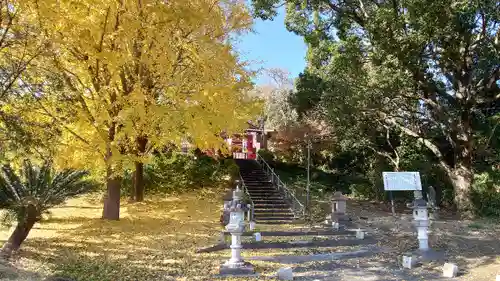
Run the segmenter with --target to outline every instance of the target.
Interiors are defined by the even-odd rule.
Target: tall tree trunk
[[[457,140],[457,145],[455,153],[455,165],[450,171],[450,178],[453,185],[455,194],[454,201],[462,216],[469,218],[473,216],[473,205],[471,199],[471,190],[474,176],[473,169],[473,137],[471,122],[471,106],[469,102],[463,100],[463,110],[460,116],[460,122],[457,126],[457,132],[456,136]],[[463,93],[461,95],[465,97],[468,95]],[[466,92],[464,89],[462,92]]]
[[[143,166],[144,166],[142,162],[135,162],[135,176],[134,180],[135,184],[135,200],[138,202],[142,202],[144,198],[144,173]]]
[[[129,202],[135,202],[135,184],[136,172],[135,170],[132,174],[132,180],[130,185],[129,196]]]
[[[134,180],[135,194],[135,201],[140,202],[144,200],[144,189],[145,191],[144,184],[144,165],[141,161],[136,161],[135,164],[135,176]],[[148,141],[147,137],[143,136],[141,136],[136,138],[136,147],[138,156],[142,156],[145,154],[146,150],[146,146]]]
[[[449,176],[454,189],[455,194],[454,199],[455,204],[462,216],[467,217],[471,217],[473,214],[473,205],[471,199],[471,189],[473,181],[473,172],[471,168],[461,165],[454,169],[449,172]]]
[[[27,217],[24,221],[18,222],[15,229],[7,241],[2,247],[0,251],[0,255],[5,258],[11,257],[12,253],[18,250],[27,237],[30,231],[36,222],[37,220],[36,208],[33,205],[28,207]]]
[[[110,220],[119,220],[120,214],[120,194],[121,182],[120,178],[108,173],[107,184],[107,193],[104,202],[103,214],[102,218]]]
[[[107,192],[105,198],[102,218],[110,220],[119,220],[120,206],[120,197],[121,179],[114,172],[113,164],[110,161],[112,156],[111,143],[114,139],[116,131],[116,124],[112,123],[109,129],[108,134],[108,138],[107,151],[105,160],[107,168],[106,173]]]

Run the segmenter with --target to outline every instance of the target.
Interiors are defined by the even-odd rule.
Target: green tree
[[[498,103],[500,70],[499,39],[498,25],[500,20],[499,8],[495,1],[474,1],[440,0],[342,1],[322,0],[308,1],[288,0],[286,24],[288,29],[304,37],[309,46],[307,75],[322,81],[312,91],[319,95],[316,99],[331,113],[329,118],[344,118],[349,114],[358,120],[373,120],[415,139],[432,152],[435,159],[453,184],[455,205],[467,215],[472,208],[470,195],[473,178],[476,137],[474,133],[473,120],[479,108],[493,106]],[[252,0],[257,17],[272,18],[275,13],[276,5],[283,1],[273,0]]]

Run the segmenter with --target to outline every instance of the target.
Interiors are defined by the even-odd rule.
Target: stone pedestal
[[[236,276],[245,275],[254,275],[255,273],[255,269],[254,271],[253,265],[247,262],[242,262],[242,263],[237,265],[237,266],[230,264],[228,264],[228,261],[220,266],[219,273],[221,276],[232,275]]]
[[[244,261],[241,255],[241,251],[242,247],[241,242],[241,238],[242,232],[232,232],[231,234],[232,242],[230,246],[231,250],[231,258],[219,267],[219,275],[251,275],[255,273],[253,266],[249,263]],[[231,223],[230,222],[228,229],[230,231],[235,229],[231,229]]]
[[[333,226],[335,226],[334,228],[338,229],[343,227],[340,227],[348,222],[349,222],[349,218],[346,213],[346,205],[347,197],[346,197],[341,193],[343,192],[335,192],[332,197],[331,202],[331,215],[327,217],[327,222]]]
[[[241,256],[241,252],[242,246],[241,241],[241,237],[245,229],[244,215],[244,211],[241,204],[239,203],[242,193],[238,186],[237,187],[233,194],[233,201],[230,210],[230,215],[229,222],[225,228],[231,233],[231,255],[230,259],[220,266],[219,271],[220,275],[248,275],[256,273],[253,267],[250,263],[244,261]]]

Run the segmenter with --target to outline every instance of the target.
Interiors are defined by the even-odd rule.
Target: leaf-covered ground
[[[0,280],[40,280],[55,274],[84,281],[133,280],[215,280],[219,265],[229,257],[229,250],[198,254],[196,250],[218,243],[222,229],[219,223],[221,190],[213,189],[203,191],[152,199],[136,204],[122,203],[121,221],[112,222],[100,220],[102,210],[100,200],[88,196],[68,201],[65,205],[52,210],[52,216],[35,227],[13,263],[18,270],[0,264]],[[433,280],[428,273],[438,274],[441,264],[432,264],[422,267],[411,274],[399,268],[397,260],[398,255],[416,245],[408,218],[403,216],[398,219],[392,218],[388,210],[366,202],[349,202],[350,214],[359,223],[367,227],[379,240],[379,246],[392,248],[391,252],[368,257],[343,260],[317,261],[284,264],[276,262],[251,260],[261,276],[253,280],[272,280],[279,267],[292,266],[297,280]],[[466,269],[460,280],[488,281],[500,272],[500,264],[496,257],[500,253],[499,232],[495,225],[481,222],[472,223],[453,220],[444,220],[433,224],[431,246],[442,248],[449,253],[450,261],[457,262],[461,268]],[[358,250],[359,246],[345,247],[244,250],[244,256],[310,255]],[[264,237],[265,242],[317,240],[331,239],[331,237],[299,237]],[[280,226],[258,226],[261,231],[288,229],[305,230],[305,226],[284,225]],[[0,232],[0,240],[8,239],[9,230],[3,227]],[[234,278],[225,280],[250,280],[247,278]],[[252,238],[244,238],[248,242]]]
[[[50,217],[36,225],[14,260],[13,265],[18,269],[17,274],[6,267],[0,267],[0,279],[17,276],[17,280],[42,280],[46,277],[55,275],[73,278],[78,281],[157,280],[213,280],[221,263],[228,259],[230,252],[226,250],[210,253],[197,254],[195,250],[219,243],[222,228],[219,223],[222,190],[217,189],[207,190],[147,200],[142,203],[132,203],[122,202],[121,221],[107,221],[101,220],[102,205],[96,197],[87,196],[70,200],[65,205],[53,209]],[[287,255],[315,253],[314,249],[269,249],[244,251],[243,256]],[[251,261],[260,275],[259,280],[272,280],[277,270],[282,264],[270,262]],[[11,231],[4,226],[0,231],[0,239],[5,242]],[[261,230],[276,230],[277,226],[260,226]],[[279,229],[289,229],[293,226],[283,225]],[[233,278],[225,280],[248,280],[245,278]],[[325,251],[339,250],[326,248]],[[243,240],[250,241],[250,237]]]
[[[228,251],[206,254],[195,254],[196,249],[218,242],[220,229],[219,220],[221,203],[219,190],[206,191],[166,197],[133,204],[122,203],[121,220],[113,222],[100,220],[102,209],[98,200],[91,200],[87,197],[70,200],[63,206],[53,209],[51,217],[35,226],[17,257],[16,267],[44,276],[55,274],[74,278],[78,280],[101,280],[214,280],[211,276],[217,272],[219,264],[229,255]],[[8,238],[9,230],[4,227],[0,233],[3,242]],[[269,265],[258,267],[264,271]]]

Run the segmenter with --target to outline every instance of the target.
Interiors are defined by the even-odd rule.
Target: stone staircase
[[[254,218],[257,224],[283,224],[290,223],[294,220],[294,216],[289,204],[284,200],[283,196],[273,185],[268,177],[260,166],[257,161],[253,160],[239,159],[234,159],[240,168],[240,173],[243,181],[254,204]]]

